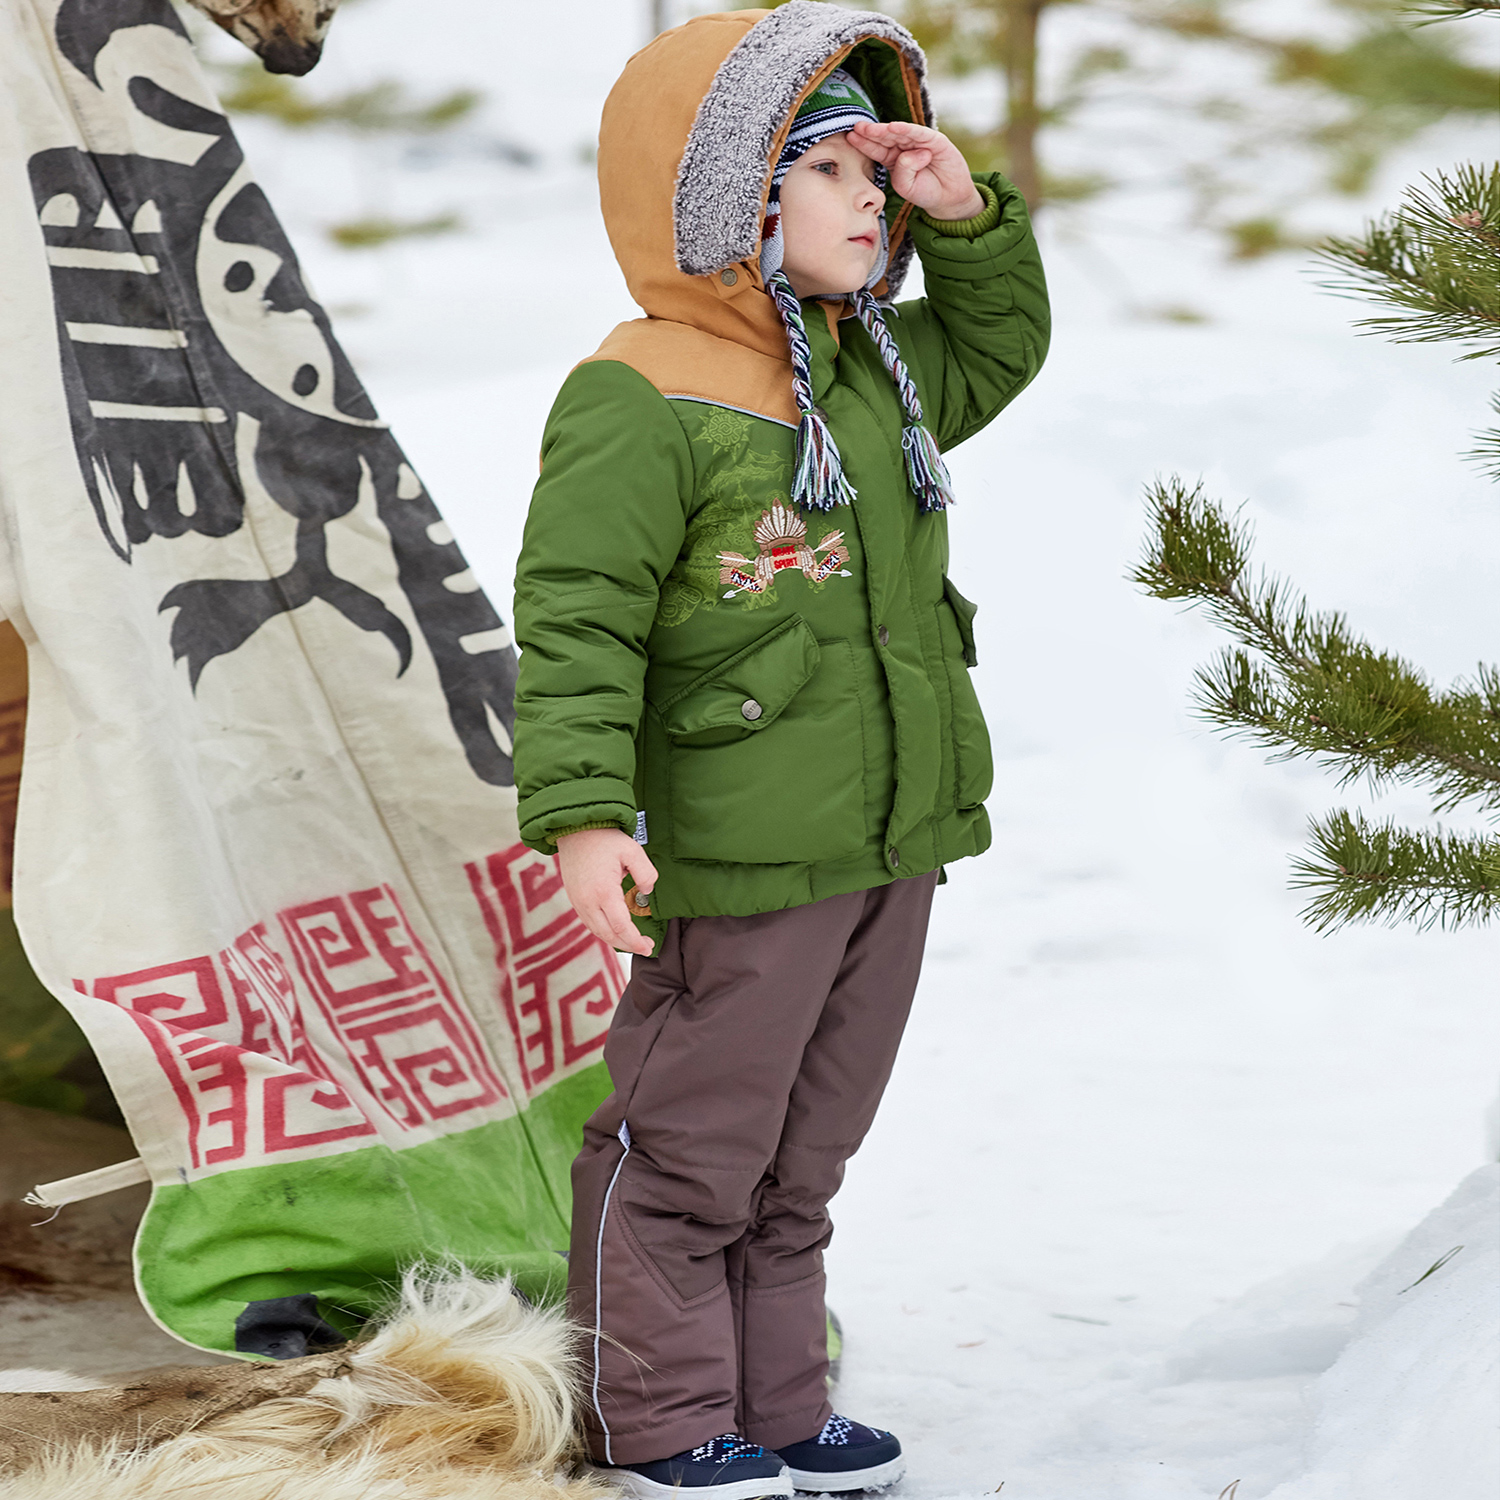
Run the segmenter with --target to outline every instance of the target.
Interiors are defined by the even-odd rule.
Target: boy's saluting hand
[[[986,202],[975,187],[969,168],[958,148],[938,130],[905,122],[860,122],[849,129],[848,140],[861,152],[887,169],[893,191],[937,220],[966,220],[982,213]]]
[[[581,829],[558,837],[557,844],[564,887],[573,908],[591,933],[617,950],[651,956],[653,943],[633,925],[621,885],[627,873],[635,883],[634,889],[648,896],[657,881],[657,871],[639,843],[618,828]]]

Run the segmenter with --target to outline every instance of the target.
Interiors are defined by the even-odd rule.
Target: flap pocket
[[[945,597],[955,616],[963,648],[963,658],[966,666],[971,669],[977,665],[977,655],[973,625],[977,607],[962,595],[945,575],[943,583]]]
[[[799,615],[795,617],[693,681],[656,707],[666,731],[673,739],[713,731],[733,730],[757,732],[771,725],[817,669],[821,651],[811,629]]]

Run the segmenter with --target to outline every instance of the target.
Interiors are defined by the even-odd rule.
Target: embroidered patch
[[[808,545],[806,520],[799,514],[777,503],[762,513],[753,533],[761,551],[753,559],[736,552],[718,552],[721,564],[720,583],[732,585],[722,597],[731,598],[741,593],[762,594],[774,586],[777,574],[788,569],[799,569],[810,582],[819,583],[834,575],[852,576],[846,566],[850,555],[841,531],[829,532],[814,546]]]

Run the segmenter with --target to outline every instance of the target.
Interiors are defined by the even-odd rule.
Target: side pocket
[[[817,669],[822,651],[811,629],[800,616],[794,616],[655,705],[667,733],[677,743],[710,744],[742,739],[767,732]]]
[[[956,806],[963,811],[981,806],[993,785],[993,764],[989,735],[969,672],[978,663],[973,626],[976,609],[945,577],[944,598],[936,607],[945,668],[950,691]]]
[[[944,595],[954,614],[963,648],[963,659],[966,667],[971,669],[977,666],[977,653],[973,625],[977,607],[961,594],[946,575],[943,580]]]

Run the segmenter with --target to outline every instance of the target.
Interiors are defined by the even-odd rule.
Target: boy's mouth
[[[850,242],[861,245],[868,249],[873,249],[875,245],[875,235],[873,231],[868,231],[863,234],[850,237]]]

